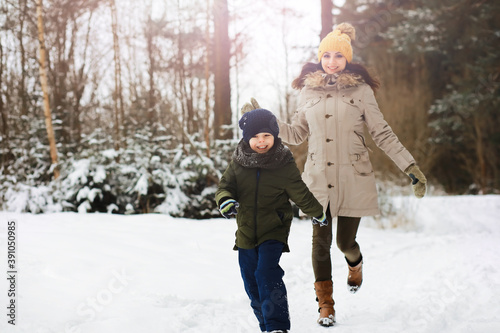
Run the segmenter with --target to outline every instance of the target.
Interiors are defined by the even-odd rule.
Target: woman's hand
[[[257,101],[252,97],[250,103],[246,103],[242,106],[241,111],[242,116],[243,114],[253,110],[256,109],[260,109],[260,107]]]
[[[427,181],[425,176],[421,171],[417,165],[413,164],[412,163],[405,171],[406,174],[411,178],[412,182],[412,187],[414,194],[417,198],[421,198],[425,195],[426,191],[426,185]]]

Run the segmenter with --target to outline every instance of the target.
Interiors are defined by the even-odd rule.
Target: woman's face
[[[331,74],[343,71],[345,69],[347,62],[346,58],[339,52],[334,50],[324,52],[321,60],[321,64],[323,69],[327,74]]]

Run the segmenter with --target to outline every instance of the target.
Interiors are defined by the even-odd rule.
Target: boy
[[[262,332],[287,332],[290,328],[286,289],[282,279],[284,272],[278,263],[283,252],[289,252],[287,242],[293,215],[290,199],[307,215],[314,216],[313,222],[323,225],[327,223],[323,208],[304,183],[290,151],[278,138],[279,130],[276,118],[270,111],[263,109],[256,109],[244,114],[238,123],[243,132],[243,137],[233,154],[231,162],[221,178],[216,195],[216,201],[223,216],[227,218],[237,214],[237,229],[234,249],[238,251],[238,258],[245,289],[251,301],[251,305],[258,320]]]

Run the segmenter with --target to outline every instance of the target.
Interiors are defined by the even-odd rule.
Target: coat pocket
[[[364,117],[363,110],[363,104],[361,100],[354,98],[356,97],[348,96],[343,96],[342,99],[343,103],[345,103],[347,112],[351,118],[352,117],[355,120],[359,119]]]
[[[350,157],[352,166],[356,175],[367,176],[373,173],[373,168],[369,159],[368,151],[363,153],[357,154],[351,154]]]
[[[364,135],[356,131],[354,131],[354,132],[365,149],[371,152],[373,151],[367,146]]]
[[[307,99],[305,102],[303,107],[306,108],[310,108],[314,106],[320,102],[322,98],[320,97],[322,96],[315,96],[315,97]]]

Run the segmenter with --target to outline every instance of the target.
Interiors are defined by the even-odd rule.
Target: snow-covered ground
[[[0,263],[5,275],[0,281],[1,332],[106,332],[168,332],[232,332],[259,332],[239,275],[236,252],[232,251],[235,227],[234,220],[215,219],[209,220],[176,219],[163,215],[139,215],[129,216],[65,213],[37,215],[0,212]],[[347,266],[338,249],[333,249],[334,264],[333,268],[337,323],[334,328],[321,328],[315,322],[317,315],[310,256],[311,226],[309,221],[301,220],[294,221],[290,237],[291,252],[283,255],[282,260],[289,297],[293,333],[323,332],[500,332],[500,195],[481,196],[427,197],[421,200],[400,197],[402,215],[396,218],[406,218],[405,227],[385,230],[374,228],[376,221],[365,218],[357,236],[365,258],[363,287],[354,296],[346,290]],[[4,277],[7,273],[7,223],[14,220],[17,226],[16,327],[8,324],[9,281]]]

